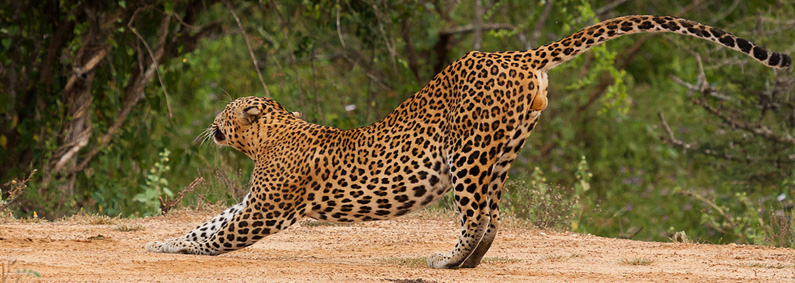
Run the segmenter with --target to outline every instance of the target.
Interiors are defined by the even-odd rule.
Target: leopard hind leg
[[[451,162],[452,184],[454,192],[456,206],[459,213],[461,225],[459,239],[453,250],[448,253],[436,253],[427,258],[428,267],[440,269],[456,269],[461,267],[464,262],[477,248],[488,228],[490,223],[490,217],[488,195],[488,187],[492,168],[498,156],[490,156],[488,147],[487,149],[467,150],[453,155]],[[472,148],[469,141],[463,141],[463,148]],[[485,156],[481,162],[480,156]],[[499,146],[495,143],[490,146]]]
[[[501,197],[503,187],[507,177],[508,172],[519,151],[536,124],[537,119],[531,123],[524,129],[518,129],[519,133],[514,133],[514,138],[510,140],[507,146],[502,148],[502,152],[497,161],[494,165],[489,186],[488,200],[489,214],[489,222],[488,227],[477,247],[461,266],[461,268],[473,268],[479,265],[486,252],[488,251],[492,243],[495,238],[500,225],[500,217],[499,204]]]

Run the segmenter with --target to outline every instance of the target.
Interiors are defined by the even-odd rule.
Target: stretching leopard
[[[146,251],[215,255],[243,248],[266,236],[286,228],[304,216],[334,222],[352,222],[391,219],[416,210],[438,199],[452,189],[462,225],[458,241],[451,252],[431,255],[426,261],[431,268],[475,268],[493,242],[499,226],[499,202],[503,185],[510,167],[547,104],[547,71],[600,43],[626,34],[661,32],[670,32],[706,39],[746,54],[769,67],[786,68],[792,64],[788,55],[768,51],[761,47],[716,28],[679,18],[660,16],[626,16],[596,24],[556,42],[532,50],[488,53],[470,52],[447,67],[429,83],[382,120],[363,128],[344,130],[309,123],[296,117],[275,101],[259,97],[240,98],[228,104],[222,113],[217,115],[209,131],[217,144],[232,147],[244,153],[255,161],[250,191],[242,201],[182,237],[146,244]]]

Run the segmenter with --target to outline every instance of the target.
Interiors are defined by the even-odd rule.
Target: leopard
[[[382,119],[368,126],[346,130],[310,123],[298,117],[274,100],[263,97],[243,97],[230,102],[215,118],[207,133],[218,145],[231,147],[245,154],[255,162],[247,195],[241,201],[181,237],[148,243],[144,250],[151,252],[217,255],[247,247],[268,235],[276,233],[307,217],[329,222],[344,223],[393,219],[417,210],[441,198],[451,189],[460,227],[457,244],[450,251],[431,254],[426,260],[429,268],[452,269],[477,267],[495,239],[500,225],[499,204],[509,169],[548,105],[548,71],[601,43],[625,35],[640,33],[673,33],[705,39],[745,54],[763,64],[776,69],[788,69],[792,62],[790,55],[774,52],[717,28],[681,18],[667,16],[633,15],[606,20],[581,30],[562,39],[532,50],[491,52],[472,51],[448,65],[427,84]]]

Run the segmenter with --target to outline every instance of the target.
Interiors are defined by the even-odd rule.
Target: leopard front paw
[[[186,242],[180,238],[173,238],[175,239],[170,239],[163,242],[157,241],[153,241],[149,243],[144,247],[147,252],[172,253],[195,253],[190,251],[190,243]]]
[[[435,253],[427,258],[427,263],[430,268],[439,269],[458,269],[460,264],[461,263],[451,263],[451,255],[443,253]]]
[[[163,249],[165,243],[158,241],[153,241],[146,244],[145,249],[146,252],[165,252]]]

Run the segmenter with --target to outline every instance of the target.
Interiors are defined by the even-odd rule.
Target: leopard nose
[[[216,129],[214,132],[214,136],[215,140],[220,142],[225,140],[225,136],[224,135],[221,131]]]

